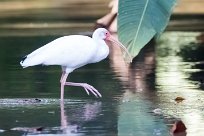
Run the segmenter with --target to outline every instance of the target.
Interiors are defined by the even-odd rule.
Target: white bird
[[[74,86],[79,86],[83,87],[89,96],[89,92],[93,93],[96,97],[102,97],[98,90],[97,90],[92,86],[86,83],[82,83],[66,82],[66,80],[69,74],[70,73],[74,70],[87,64],[91,63],[95,63],[100,61],[104,59],[108,56],[109,52],[109,48],[106,43],[105,41],[111,41],[118,45],[128,53],[126,49],[121,43],[114,39],[111,35],[106,29],[102,28],[99,28],[93,32],[92,38],[87,36],[81,35],[71,35],[58,38],[55,40],[43,46],[29,54],[22,59],[20,63],[23,68],[36,65],[60,65],[62,68],[62,74],[60,82],[61,82],[61,101],[65,100],[64,99],[64,87],[65,85]]]

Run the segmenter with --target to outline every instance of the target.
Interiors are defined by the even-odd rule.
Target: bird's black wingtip
[[[21,63],[25,62],[24,61],[27,57],[27,55],[25,56],[21,59]]]

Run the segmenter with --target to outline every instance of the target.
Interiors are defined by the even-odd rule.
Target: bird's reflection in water
[[[86,103],[83,107],[79,108],[77,108],[77,111],[71,112],[70,113],[68,108],[68,110],[65,110],[65,106],[64,102],[60,102],[61,121],[61,128],[62,134],[77,135],[83,135],[83,133],[81,133],[82,129],[81,131],[82,126],[90,121],[94,120],[98,115],[99,112],[100,114],[101,108],[101,102],[94,102]],[[65,114],[68,113],[73,114],[69,116],[71,117],[70,118]]]
[[[61,117],[61,129],[63,134],[68,134],[77,133],[78,125],[69,125],[68,127],[68,123],[67,116],[64,109],[64,102],[60,102],[60,111],[61,115],[60,113]]]
[[[96,118],[101,111],[101,102],[93,101],[92,102],[80,103],[77,104],[77,103],[72,104],[68,103],[60,102],[60,126],[58,127],[17,127],[10,130],[12,130],[16,131],[23,132],[27,135],[35,135],[46,136],[51,134],[55,135],[78,136],[87,135],[85,134],[90,132],[89,131],[85,129],[90,129],[90,127],[87,127],[88,124],[96,119]],[[67,106],[67,107],[64,106],[68,105]]]

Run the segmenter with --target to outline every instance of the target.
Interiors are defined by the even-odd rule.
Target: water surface
[[[100,91],[103,97],[101,98],[96,98],[92,95],[88,96],[82,88],[76,87],[65,87],[65,100],[64,104],[59,102],[60,90],[60,85],[59,81],[61,72],[60,66],[39,66],[23,69],[18,63],[24,55],[54,39],[62,35],[22,36],[5,36],[0,37],[0,110],[0,135],[46,135],[50,134],[61,135],[117,135],[121,136],[128,135],[132,136],[137,135],[154,135],[169,136],[172,125],[176,120],[182,120],[187,128],[187,135],[199,136],[204,134],[203,128],[204,122],[203,106],[204,102],[203,81],[204,60],[203,55],[204,47],[203,42],[199,40],[200,32],[182,32],[168,31],[163,34],[159,40],[153,41],[142,50],[138,57],[134,59],[133,63],[129,66],[123,61],[117,48],[112,47],[112,53],[109,58],[101,62],[94,64],[90,64],[75,71],[70,75],[68,80],[76,82],[86,82],[92,85]],[[186,99],[179,103],[174,100],[178,96]],[[151,112],[155,109],[160,109],[162,112],[158,114]],[[90,34],[92,31],[83,31],[79,32]],[[72,34],[80,33],[77,31]]]

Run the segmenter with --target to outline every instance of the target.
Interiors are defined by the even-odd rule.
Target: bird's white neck
[[[93,39],[96,43],[97,47],[97,51],[96,52],[97,56],[95,57],[93,61],[96,62],[100,61],[104,59],[108,56],[109,52],[109,48],[105,41],[102,39],[97,38],[99,37],[93,37]]]

